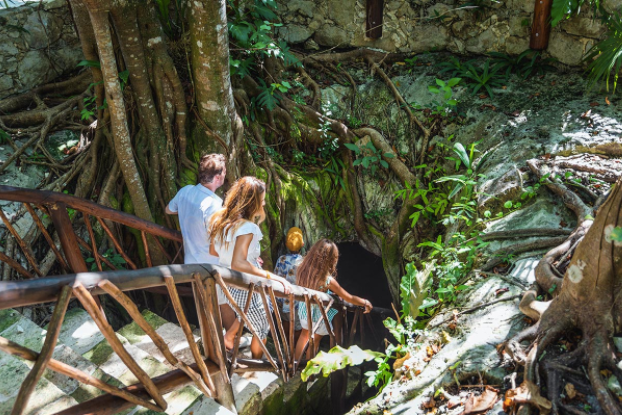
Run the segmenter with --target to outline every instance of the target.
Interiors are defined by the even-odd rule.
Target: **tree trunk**
[[[114,142],[115,151],[136,215],[145,220],[153,221],[143,184],[137,168],[132,149],[132,144],[127,121],[125,105],[122,91],[118,76],[117,64],[108,20],[109,2],[96,0],[85,0],[88,9],[98,48],[101,68],[103,75],[104,85],[106,93],[106,99],[110,116],[112,134]]]
[[[226,152],[230,154],[230,148],[234,140],[234,124],[237,118],[230,79],[229,62],[229,50],[228,33],[225,0],[196,0],[191,2],[190,19],[190,32],[193,76],[195,88],[195,99],[199,115],[209,128],[223,140],[227,147]],[[202,153],[214,150],[214,146],[205,138],[196,144],[198,150]]]

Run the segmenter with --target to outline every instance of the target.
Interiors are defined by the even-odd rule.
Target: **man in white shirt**
[[[199,164],[198,175],[199,184],[184,186],[169,203],[165,210],[167,214],[178,214],[183,239],[184,251],[185,256],[184,263],[189,264],[196,263],[219,264],[219,258],[210,254],[209,221],[213,214],[222,208],[222,199],[214,193],[225,181],[226,172],[225,157],[220,154],[210,154],[202,157]],[[235,314],[227,303],[221,288],[217,287],[219,305],[224,325],[227,330],[235,320]]]

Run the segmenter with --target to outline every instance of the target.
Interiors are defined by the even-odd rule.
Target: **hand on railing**
[[[373,306],[369,300],[365,299],[364,306],[363,305],[364,310],[364,314],[366,314],[370,313],[373,308]]]
[[[292,290],[292,286],[286,279],[268,271],[265,271],[265,275],[266,279],[271,280],[277,281],[283,285],[285,294],[289,294]]]

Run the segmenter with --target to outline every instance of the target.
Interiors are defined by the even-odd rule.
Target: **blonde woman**
[[[219,264],[237,271],[276,281],[282,284],[286,293],[290,292],[291,284],[285,279],[262,269],[258,261],[260,254],[260,242],[263,235],[258,225],[265,219],[265,184],[259,179],[248,176],[237,180],[228,192],[223,205],[223,209],[213,215],[210,232],[212,240],[211,251],[219,257]],[[251,351],[253,358],[261,358],[262,350],[259,341],[265,342],[269,329],[266,312],[259,294],[254,294],[247,315],[260,338],[253,338],[251,345]],[[248,291],[230,287],[229,292],[240,307],[245,307],[248,295]],[[240,324],[239,320],[229,328],[225,336],[225,347],[229,349],[233,348],[235,336]]]

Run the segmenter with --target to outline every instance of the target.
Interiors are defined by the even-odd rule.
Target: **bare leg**
[[[260,345],[260,340],[256,337],[254,336],[252,340],[250,348],[251,348],[251,352],[253,360],[254,359],[261,359],[263,355],[263,351]],[[263,339],[265,340],[261,340],[265,345],[267,340],[268,339]]]
[[[228,328],[226,333],[224,337],[225,348],[229,350],[232,350],[234,346],[234,341],[239,329],[240,324],[242,324],[241,321],[236,318],[234,313],[234,318],[233,322],[229,328]],[[224,316],[223,319],[224,321]]]
[[[220,311],[222,318],[223,327],[227,330],[233,325],[236,320],[236,317],[235,313],[231,307],[227,304],[221,304],[220,307]]]
[[[303,349],[306,343],[309,338],[309,331],[307,330],[302,329],[297,341],[296,346],[295,356],[298,361],[302,360],[302,356]]]

